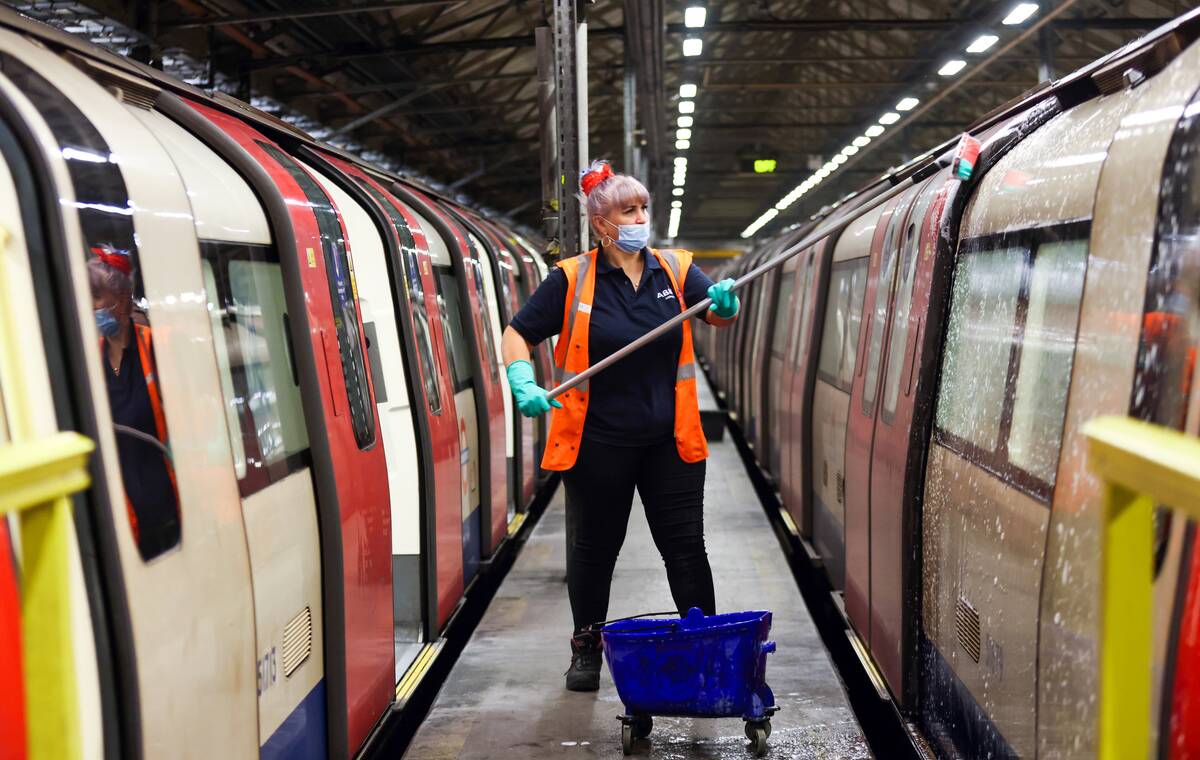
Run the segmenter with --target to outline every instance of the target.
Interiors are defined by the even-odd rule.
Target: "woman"
[[[562,471],[566,492],[568,590],[574,621],[571,665],[565,676],[568,690],[597,691],[602,662],[599,635],[586,627],[607,618],[612,572],[624,539],[635,488],[642,499],[651,532],[665,564],[673,599],[681,614],[693,607],[715,614],[713,582],[703,538],[703,494],[707,445],[700,427],[690,323],[675,329],[551,402],[536,383],[529,359],[531,347],[559,333],[555,359],[559,381],[570,378],[680,313],[688,305],[709,296],[714,302],[704,317],[711,325],[729,325],[740,307],[729,279],[715,286],[685,252],[648,249],[648,191],[638,179],[613,173],[607,163],[596,163],[581,179],[592,230],[599,241],[598,248],[560,262],[505,329],[502,348],[512,390],[522,414],[535,417],[555,407],[542,468]]]
[[[97,247],[88,263],[88,271],[112,417],[117,434],[118,455],[131,525],[141,556],[147,561],[175,546],[180,541],[180,525],[174,475],[166,456],[168,436],[155,372],[150,327],[133,321],[133,268],[130,256],[124,252]]]

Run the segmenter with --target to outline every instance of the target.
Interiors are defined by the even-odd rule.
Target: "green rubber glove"
[[[731,279],[725,279],[708,287],[707,295],[713,301],[709,308],[717,317],[724,319],[731,319],[738,313],[740,306],[740,301],[732,289],[735,281]]]
[[[546,390],[537,385],[532,365],[527,360],[517,360],[508,365],[506,372],[509,380],[511,389],[519,410],[526,417],[537,417],[549,411],[551,407],[562,408],[560,401],[548,399]]]

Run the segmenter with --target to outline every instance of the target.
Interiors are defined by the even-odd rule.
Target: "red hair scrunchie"
[[[133,267],[131,257],[126,253],[113,250],[106,247],[98,246],[94,246],[90,249],[102,263],[126,275],[131,275]]]
[[[600,163],[599,168],[594,168],[590,169],[583,174],[580,180],[580,185],[585,196],[590,194],[595,188],[604,181],[613,176],[613,172],[611,167],[607,162]]]

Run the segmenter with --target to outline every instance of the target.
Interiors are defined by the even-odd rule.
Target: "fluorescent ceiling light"
[[[900,114],[893,112],[887,112],[879,118],[879,123],[883,125],[890,125],[900,120]]]
[[[819,180],[823,180],[824,178],[828,177],[832,170],[828,168],[829,164],[827,164],[815,172],[814,177]]]
[[[779,209],[771,208],[762,215],[744,230],[741,234],[741,238],[748,238],[752,236],[765,225],[779,215]]]
[[[837,169],[838,163],[831,160],[822,166],[822,170],[824,170],[827,175],[831,173]]]
[[[959,59],[954,59],[947,62],[938,70],[938,74],[942,76],[952,76],[960,72],[966,67],[966,61]]]
[[[686,27],[691,28],[700,28],[704,26],[706,21],[706,8],[701,6],[693,6],[686,9],[684,15],[684,22]]]
[[[852,141],[852,145],[860,148],[865,146],[871,142],[871,138],[867,136],[859,136]]]
[[[682,207],[682,201],[678,200],[673,200],[671,203],[671,207],[677,209]]]
[[[840,155],[847,157],[852,156],[858,152],[859,152],[859,147],[852,145],[848,145],[841,151]]]
[[[984,34],[975,39],[965,50],[969,53],[983,53],[995,44],[999,40],[998,36],[990,34]]]
[[[701,55],[703,48],[703,40],[699,38],[688,38],[683,41],[682,50],[683,55],[687,57],[693,57]]]
[[[1005,25],[1018,25],[1025,21],[1038,11],[1039,6],[1034,3],[1018,3],[1001,22]]]
[[[677,167],[681,166],[686,167],[688,163],[688,158],[684,156],[674,157],[674,163]]]
[[[698,90],[697,85],[692,83],[685,83],[680,86],[679,92],[680,98],[692,98],[696,97]]]
[[[681,217],[681,208],[672,208],[669,217],[668,232],[667,236],[672,239],[678,236],[679,228]]]
[[[689,128],[693,126],[694,120],[692,116],[680,116],[677,120],[677,126],[681,128]]]
[[[686,150],[690,148],[690,140],[677,140],[674,147],[678,150]]]
[[[686,177],[677,175],[673,176],[673,185],[676,187],[683,187],[686,183]]]
[[[908,111],[915,107],[919,102],[918,98],[910,97],[906,97],[896,104],[896,111]]]
[[[677,129],[676,134],[677,140],[689,140],[691,136],[691,130],[686,128],[681,129]]]
[[[884,127],[877,125],[873,125],[867,128],[864,134],[869,137],[876,137],[880,135],[885,131]]]
[[[684,188],[680,187],[675,187],[672,192],[673,196],[680,197],[684,195]]]
[[[839,166],[844,163],[848,160],[846,156],[841,154],[838,154],[831,159],[831,161],[835,166]]]
[[[695,110],[695,102],[691,100],[683,100],[679,102],[678,109],[681,114],[692,114]]]

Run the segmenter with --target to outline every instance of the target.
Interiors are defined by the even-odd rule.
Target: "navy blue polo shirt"
[[[678,327],[591,378],[584,438],[609,445],[636,446],[657,443],[674,438],[675,377],[682,344],[682,327]],[[595,364],[680,313],[681,307],[668,275],[655,256],[643,248],[644,267],[641,280],[636,290],[623,270],[610,264],[602,252],[598,253],[595,291],[589,330],[589,365]],[[561,332],[568,285],[566,274],[556,267],[509,324],[533,346]],[[705,298],[712,281],[695,265],[689,266],[683,284],[685,304],[691,305]]]

